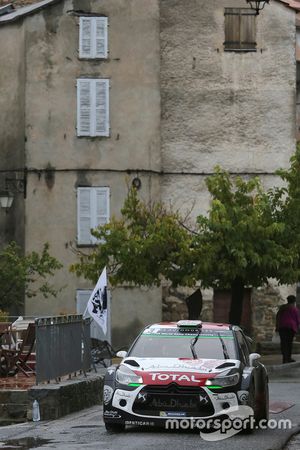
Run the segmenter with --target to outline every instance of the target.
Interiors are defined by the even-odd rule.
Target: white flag
[[[87,306],[87,310],[92,319],[94,319],[97,324],[102,328],[104,335],[107,331],[107,320],[108,316],[107,307],[107,281],[106,266],[102,272],[96,285],[88,301]]]

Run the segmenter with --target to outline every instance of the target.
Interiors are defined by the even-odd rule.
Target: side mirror
[[[252,353],[249,355],[250,367],[254,367],[255,360],[256,361],[258,361],[261,357],[261,355],[257,353]]]
[[[123,350],[119,351],[116,353],[116,357],[124,359],[122,358],[125,358],[127,356],[127,352],[125,351],[121,351]]]

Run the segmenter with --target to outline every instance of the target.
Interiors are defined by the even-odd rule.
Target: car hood
[[[206,359],[172,358],[149,358],[127,357],[121,362],[143,378],[143,382],[149,384],[153,384],[153,382],[160,384],[168,384],[171,382],[175,382],[179,384],[193,384],[202,385],[207,379],[222,375],[227,375],[230,370],[236,368],[240,368],[240,361],[232,359]]]

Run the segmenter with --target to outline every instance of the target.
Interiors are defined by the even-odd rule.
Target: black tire
[[[269,390],[268,383],[267,383],[264,390],[259,394],[260,399],[259,400],[257,416],[257,421],[264,420],[268,420],[269,418]]]
[[[249,395],[248,406],[252,408],[254,412],[255,413],[251,416],[250,417],[250,421],[249,421],[247,426],[242,430],[244,434],[251,434],[253,433],[255,429],[255,424],[253,427],[253,418],[256,422],[257,418],[257,415],[256,410],[257,410],[256,406],[255,395],[255,388],[253,383],[252,383],[249,389]]]
[[[114,432],[119,433],[124,431],[125,429],[125,424],[119,423],[105,423],[105,427],[108,432]]]

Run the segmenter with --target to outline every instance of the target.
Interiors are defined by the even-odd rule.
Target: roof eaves
[[[45,8],[54,4],[57,3],[61,2],[63,0],[42,0],[40,2],[19,8],[10,13],[6,14],[7,15],[0,16],[0,25],[2,25],[14,22],[21,19],[26,16],[33,14],[34,14]]]
[[[296,11],[300,11],[300,1],[294,0],[275,0],[277,1],[292,9]]]

